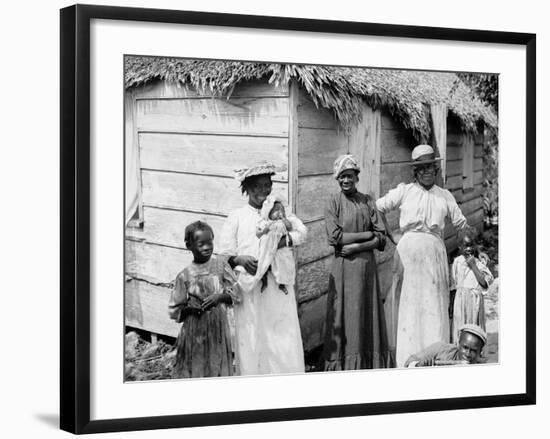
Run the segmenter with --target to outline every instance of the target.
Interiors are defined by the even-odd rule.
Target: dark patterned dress
[[[198,315],[185,313],[191,308],[199,309],[204,299],[212,294],[229,293],[234,303],[239,301],[235,287],[236,280],[232,270],[224,258],[212,256],[208,262],[198,264],[194,262],[178,274],[169,304],[169,312],[172,319],[183,323],[177,341],[177,352],[175,365],[173,373],[173,378],[187,378],[229,376],[233,375],[232,352],[230,332],[226,308],[224,304],[220,304]]]
[[[325,336],[323,357],[325,370],[345,370],[392,367],[394,363],[388,344],[383,304],[380,295],[377,268],[374,252],[370,250],[344,257],[335,256],[329,280]],[[371,231],[379,238],[378,250],[383,250],[385,243],[384,227],[378,216],[376,208],[370,196],[358,192],[349,195],[339,192],[330,198],[326,206],[325,217],[329,244],[336,249],[341,246],[343,233],[353,233]]]

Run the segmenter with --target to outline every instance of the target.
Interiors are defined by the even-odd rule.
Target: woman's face
[[[272,185],[271,176],[267,175],[260,175],[253,180],[246,188],[249,199],[249,204],[256,208],[261,208],[264,201],[270,194],[272,190]]]
[[[429,163],[427,164],[415,166],[414,170],[416,179],[418,183],[427,189],[430,189],[435,183],[435,179],[437,175],[438,169],[436,163]]]
[[[351,169],[343,171],[339,175],[337,180],[341,189],[343,193],[348,194],[355,192],[358,179],[357,172]]]

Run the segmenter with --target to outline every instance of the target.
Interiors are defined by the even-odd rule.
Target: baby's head
[[[272,208],[269,213],[269,219],[274,220],[280,220],[284,218],[285,216],[285,212],[284,207],[281,202],[277,201],[275,201]]]
[[[470,227],[467,227],[458,233],[458,246],[460,254],[466,257],[474,256],[478,255],[477,246],[475,243],[475,239],[476,235],[475,230]]]
[[[206,222],[200,221],[195,221],[187,226],[185,230],[185,243],[187,248],[193,253],[194,261],[197,262],[207,262],[212,255],[214,246],[213,245],[214,234],[212,228]]]

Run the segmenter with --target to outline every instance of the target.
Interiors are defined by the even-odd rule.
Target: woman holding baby
[[[375,204],[371,197],[358,191],[356,185],[359,179],[360,168],[354,156],[348,154],[338,157],[334,164],[334,177],[341,189],[328,200],[325,212],[326,227],[329,243],[334,249],[335,256],[330,277],[327,304],[326,327],[323,356],[325,370],[345,370],[390,367],[395,365],[389,350],[383,306],[381,298],[374,249],[383,250],[385,245],[385,228],[378,215]]]
[[[270,197],[272,190],[271,176],[275,174],[275,168],[272,164],[263,163],[237,171],[236,176],[241,185],[242,193],[248,196],[248,204],[230,213],[222,231],[220,253],[229,257],[229,264],[236,271],[242,294],[242,301],[234,307],[236,344],[235,349],[238,373],[242,375],[252,375],[278,373],[296,373],[305,371],[303,348],[293,282],[288,284],[289,274],[287,269],[294,268],[293,259],[290,264],[288,258],[292,258],[292,251],[279,251],[301,244],[305,239],[307,231],[302,222],[294,215],[285,211],[276,197]],[[265,258],[271,258],[269,264]]]

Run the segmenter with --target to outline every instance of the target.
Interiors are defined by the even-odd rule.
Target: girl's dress
[[[296,373],[305,371],[303,348],[295,294],[293,285],[287,286],[288,295],[280,290],[272,273],[268,271],[267,286],[261,293],[261,285],[257,282],[251,290],[242,287],[242,300],[234,309],[236,346],[235,351],[238,370],[241,375],[251,375],[281,373]],[[260,210],[247,205],[230,213],[224,225],[219,252],[227,256],[248,255],[257,259],[259,255],[259,239],[256,235],[256,228],[260,219]],[[305,241],[307,231],[302,222],[292,214],[288,214],[287,219],[293,223],[293,230],[289,232],[294,247]],[[239,285],[249,286],[253,277],[241,267],[236,267]]]
[[[451,283],[456,290],[453,309],[452,338],[452,342],[457,342],[459,337],[459,330],[462,325],[467,324],[476,324],[485,330],[485,319],[484,296],[487,290],[480,286],[474,273],[468,265],[464,256],[460,255],[454,259],[451,271]],[[484,262],[482,257],[474,259],[478,268],[483,275],[488,286],[493,282],[493,277],[485,261]]]
[[[211,294],[220,294],[224,292],[230,294],[233,303],[238,303],[239,297],[235,287],[236,279],[231,268],[225,259],[214,255],[205,263],[192,263],[177,275],[169,304],[169,313],[171,318],[183,324],[176,344],[177,348],[176,360],[173,374],[173,378],[189,378],[227,376],[233,375],[233,366],[231,340],[226,308],[224,304],[220,304],[199,315],[193,314],[182,316],[187,307],[200,308],[203,300]]]
[[[383,305],[380,294],[376,260],[373,251],[369,250],[346,257],[335,256],[329,281],[324,348],[323,354],[325,370],[344,370],[389,367],[393,365],[388,343]],[[369,196],[358,192],[349,196],[339,192],[329,199],[325,213],[325,218],[329,244],[336,248],[340,247],[343,233],[373,231],[380,241],[378,250],[383,250],[385,244],[384,227],[380,220],[373,202]]]
[[[446,248],[443,238],[445,219],[449,218],[455,228],[463,228],[466,224],[466,220],[451,193],[447,190],[434,185],[429,190],[416,183],[401,184],[376,202],[378,210],[385,214],[395,209],[400,208],[399,226],[403,235],[399,241],[394,255],[392,287],[385,303],[386,314],[392,319],[389,323],[395,338],[390,342],[395,343],[397,366],[402,367],[410,356],[425,349],[436,342],[449,340],[450,326],[448,311],[449,298],[448,267]]]

